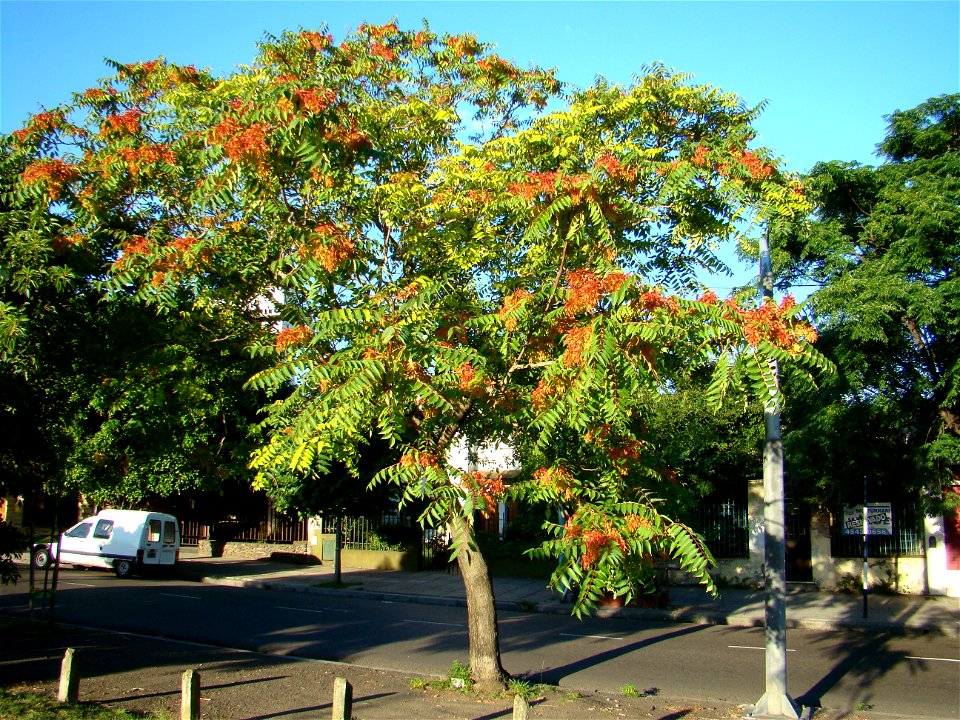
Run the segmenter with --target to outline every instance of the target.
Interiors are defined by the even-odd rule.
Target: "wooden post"
[[[78,701],[80,676],[77,664],[75,664],[75,648],[68,648],[62,661],[59,685],[58,697],[58,701],[62,703],[75,703]]]
[[[181,720],[199,720],[200,716],[200,695],[201,681],[199,672],[195,669],[189,669],[184,672],[182,676],[181,687],[181,712],[180,716]]]
[[[337,677],[334,682],[332,710],[332,720],[351,720],[352,714],[352,686],[345,678]]]
[[[513,720],[528,720],[529,703],[526,698],[519,694],[514,696],[513,714],[512,716]]]

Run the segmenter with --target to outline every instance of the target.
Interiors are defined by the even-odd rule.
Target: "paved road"
[[[467,660],[466,614],[462,608],[212,586],[171,579],[120,580],[105,572],[64,570],[57,599],[57,618],[64,622],[286,655],[336,660],[427,675],[445,673],[454,659]],[[670,624],[622,618],[577,620],[564,616],[500,612],[503,661],[510,673],[574,688],[616,691],[626,683],[672,697],[704,698],[742,703],[755,702],[762,693],[764,672],[763,634],[758,630],[719,626]],[[898,717],[955,718],[960,707],[960,666],[956,639],[937,636],[904,636],[874,632],[826,632],[795,630],[788,635],[788,691],[803,704],[850,710],[866,707]],[[0,604],[4,612],[19,612],[26,606],[25,586],[5,589]]]

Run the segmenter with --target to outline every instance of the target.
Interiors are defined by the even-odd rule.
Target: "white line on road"
[[[80,587],[84,587],[93,588],[98,586],[91,584],[79,583],[61,580],[58,584],[64,585],[68,585]]]
[[[559,636],[568,637],[585,638],[607,640],[623,640],[626,638],[612,636],[594,635],[576,634],[558,633]]]
[[[906,659],[928,661],[936,661],[954,663],[960,663],[960,659],[945,658],[929,657],[907,656],[906,655]]]
[[[765,647],[743,646],[736,645],[732,645],[727,648],[733,649],[754,650],[765,651],[766,649]],[[786,652],[796,652],[796,649],[787,649]]]
[[[418,620],[410,620],[406,619],[401,622],[444,626],[461,628],[465,627],[461,624],[448,623],[428,621]]]
[[[281,606],[277,606],[277,609],[312,613],[325,614],[329,612],[348,614],[352,614],[353,611],[344,609],[332,608],[318,608],[312,609]]]
[[[157,593],[163,596],[180,598],[185,599],[197,600],[201,600],[203,598],[196,596],[192,596],[179,594],[167,593]]]

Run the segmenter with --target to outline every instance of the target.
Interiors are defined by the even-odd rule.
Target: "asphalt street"
[[[444,675],[454,659],[467,660],[466,612],[464,608],[205,585],[171,578],[140,578],[121,580],[106,572],[63,570],[57,595],[56,618],[60,622],[289,656],[333,660],[426,675]],[[764,659],[762,629],[669,623],[627,618],[585,619],[535,613],[499,612],[503,663],[510,673],[571,688],[614,692],[626,684],[668,696],[750,703],[763,693]],[[876,632],[791,630],[788,636],[788,692],[804,705],[852,710],[867,708],[897,717],[956,718],[960,707],[960,663],[957,639],[936,635]],[[21,614],[27,608],[26,584],[4,588],[0,604],[3,613]]]

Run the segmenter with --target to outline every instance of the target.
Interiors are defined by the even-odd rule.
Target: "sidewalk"
[[[259,560],[201,557],[185,548],[181,555],[180,567],[182,576],[213,584],[390,600],[396,602],[465,606],[465,593],[460,575],[453,571],[401,572],[343,568],[341,578],[344,587],[333,589],[333,564],[304,565],[269,559]],[[868,618],[863,618],[862,595],[791,590],[786,599],[787,627],[820,630],[851,628],[937,633],[960,638],[960,598],[876,594],[868,597]],[[691,623],[764,626],[764,595],[759,591],[729,588],[721,590],[721,598],[714,600],[698,587],[672,586],[670,590],[670,607],[663,609],[633,608],[598,608],[597,616],[620,616]],[[525,578],[496,577],[493,584],[498,609],[570,614],[571,604],[561,602],[560,595],[546,588],[544,581]]]

